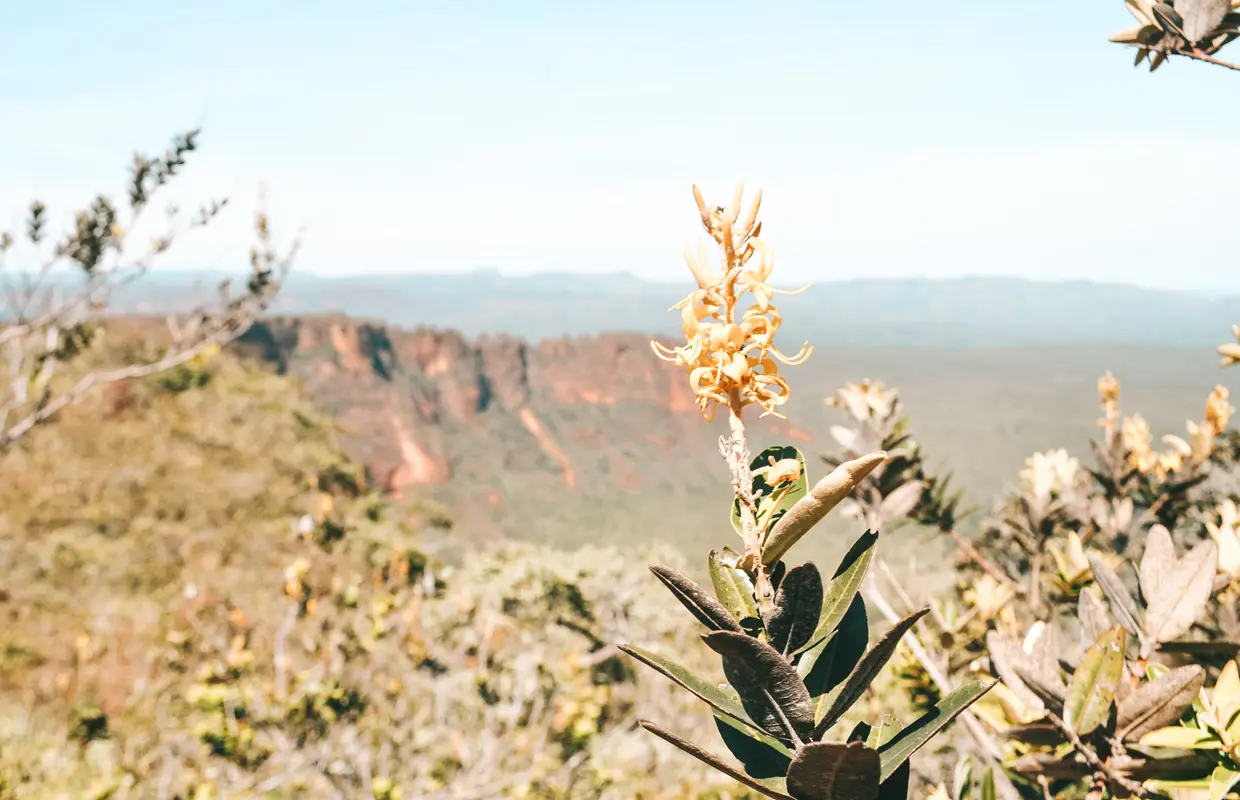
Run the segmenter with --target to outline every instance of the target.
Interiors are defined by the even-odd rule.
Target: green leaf
[[[1192,750],[1196,749],[1213,750],[1221,749],[1221,742],[1207,731],[1195,728],[1175,726],[1158,729],[1144,735],[1139,741],[1140,746],[1148,748],[1162,748]]]
[[[951,797],[955,800],[971,800],[973,784],[973,762],[971,756],[965,755],[957,761],[953,773]]]
[[[822,696],[841,685],[860,661],[869,643],[869,628],[866,608],[862,595],[855,595],[848,611],[828,639],[801,655],[798,668],[812,697]]]
[[[711,581],[720,604],[727,609],[746,631],[752,634],[761,628],[761,621],[754,597],[754,587],[748,576],[741,570],[725,565],[718,551],[712,550],[709,555],[708,564]]]
[[[620,650],[655,670],[687,690],[719,712],[760,731],[760,727],[750,719],[738,699],[728,694],[715,685],[697,676],[687,669],[651,651],[631,645],[620,645]]]
[[[927,606],[909,615],[892,627],[873,647],[869,649],[843,684],[843,688],[833,702],[815,729],[816,739],[860,698],[862,694],[890,659],[905,633],[923,616],[930,610]]]
[[[692,580],[667,567],[652,564],[649,569],[661,580],[679,601],[704,625],[713,631],[724,630],[742,632],[742,628],[736,618],[723,606]]]
[[[1209,792],[1209,800],[1223,800],[1230,790],[1240,779],[1240,772],[1234,771],[1224,766],[1219,766],[1211,773]]]
[[[880,784],[877,800],[908,800],[911,777],[911,763],[907,761],[898,767],[894,773]]]
[[[1082,661],[1073,674],[1064,704],[1064,720],[1073,731],[1082,736],[1089,734],[1106,720],[1124,669],[1124,649],[1126,642],[1126,635],[1122,627],[1117,626],[1098,639],[1087,651]]]
[[[794,668],[770,645],[743,633],[726,631],[718,631],[702,637],[708,646],[722,656],[725,674],[730,684],[738,693],[742,704],[749,717],[768,733],[785,744],[807,739],[814,726],[812,701],[804,684]]]
[[[793,754],[790,750],[772,737],[759,733],[727,716],[716,713],[714,716],[717,729],[726,746],[736,759],[744,766],[746,773],[755,778],[782,778],[786,776]]]
[[[997,789],[994,770],[994,766],[987,768],[983,776],[980,794],[980,800],[997,800]]]
[[[774,609],[767,626],[771,645],[786,656],[796,651],[808,642],[819,620],[823,602],[823,586],[820,572],[811,562],[790,569],[781,582],[774,598]]]
[[[747,775],[696,745],[647,720],[638,720],[643,728],[745,786],[767,797],[777,800],[796,800],[783,792],[785,781],[778,779],[757,779]]]
[[[914,754],[956,718],[961,713],[998,682],[993,681],[986,684],[971,682],[962,686],[939,700],[931,710],[879,746],[882,779],[886,780]]]
[[[766,531],[800,499],[808,493],[808,483],[804,456],[793,446],[772,446],[763,450],[751,463],[751,472],[768,466],[772,458],[777,462],[784,459],[795,459],[800,467],[798,478],[789,484],[781,484],[777,493],[767,482],[764,474],[754,474],[752,482],[752,489],[758,502],[759,528]],[[743,525],[741,519],[741,509],[739,499],[733,499],[732,524],[738,533],[743,533]]]
[[[1173,724],[1180,719],[1189,708],[1204,684],[1205,673],[1201,666],[1191,665],[1173,669],[1160,675],[1145,683],[1117,704],[1117,738],[1138,740],[1147,733]]]
[[[800,650],[807,650],[823,640],[840,624],[858,594],[860,587],[869,567],[879,535],[868,530],[857,540],[844,557],[827,587],[822,604],[822,611],[814,632]]]
[[[876,800],[880,783],[880,765],[878,752],[860,743],[843,744],[819,742],[807,745],[799,751],[790,768],[787,778],[788,792],[797,800]]]

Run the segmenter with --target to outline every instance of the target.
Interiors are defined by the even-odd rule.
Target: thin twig
[[[944,694],[950,693],[952,688],[946,676],[911,630],[904,635],[903,640],[923,666],[930,677]],[[987,757],[994,762],[1000,762],[1002,754],[994,740],[986,731],[977,718],[967,709],[962,711],[958,718]],[[900,618],[877,587],[872,576],[867,578],[867,587],[865,594],[870,602],[874,604],[888,621],[892,623],[898,622]],[[875,561],[882,560],[876,555]]]
[[[1008,586],[1018,594],[1026,594],[1025,587],[1015,581],[1002,570],[984,557],[977,548],[954,529],[947,531],[962,553],[967,559],[975,563],[988,574],[1002,584]]]
[[[1141,784],[1119,773],[1098,755],[1092,748],[1085,744],[1066,722],[1049,709],[1045,709],[1046,716],[1068,739],[1089,765],[1106,777],[1108,781],[1120,786],[1134,796],[1151,800],[1169,800],[1166,796],[1148,789]]]
[[[1219,66],[1235,71],[1240,71],[1240,65],[1218,59],[1208,55],[1198,50],[1192,51],[1180,51],[1173,54]]]

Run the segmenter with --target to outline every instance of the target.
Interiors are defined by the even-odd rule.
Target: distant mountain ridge
[[[808,339],[817,344],[869,344],[891,346],[967,347],[1143,344],[1208,348],[1226,339],[1231,324],[1240,321],[1240,297],[1206,295],[1086,281],[1046,282],[1004,277],[968,277],[949,279],[866,279],[818,282],[802,295],[777,299],[785,318],[782,340]],[[690,290],[689,283],[651,282],[626,274],[596,275],[550,274],[514,277],[490,269],[461,274],[322,276],[294,272],[272,310],[287,315],[339,313],[405,327],[424,325],[457,330],[469,337],[493,332],[531,340],[626,331],[678,335],[680,319],[666,310]],[[225,275],[219,273],[157,272],[117,293],[116,308],[122,312],[164,313],[205,297]]]

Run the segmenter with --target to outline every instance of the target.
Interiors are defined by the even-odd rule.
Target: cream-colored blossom
[[[1240,578],[1240,508],[1232,499],[1225,499],[1216,510],[1218,522],[1208,521],[1205,526],[1208,533],[1218,546],[1218,568],[1220,572],[1230,575],[1234,578]]]
[[[974,607],[983,618],[988,620],[997,614],[1014,596],[1014,591],[1009,585],[1001,583],[989,574],[985,574],[972,585],[964,591],[963,598],[970,606]]]
[[[1046,500],[1058,495],[1075,483],[1079,470],[1079,461],[1069,456],[1065,449],[1057,449],[1043,453],[1035,453],[1026,460],[1026,467],[1020,474],[1023,488],[1037,499]]]
[[[703,225],[722,251],[721,269],[712,265],[706,244],[685,248],[685,259],[699,287],[672,309],[680,309],[686,344],[671,349],[652,341],[657,356],[686,369],[698,404],[708,420],[721,403],[738,413],[743,406],[753,403],[763,406],[764,414],[777,414],[776,408],[788,401],[789,385],[779,373],[779,364],[792,365],[803,363],[813,349],[806,343],[795,357],[785,356],[772,341],[783,319],[771,301],[774,293],[792,294],[773,289],[769,282],[775,261],[771,247],[757,237],[762,225],[757,219],[761,198],[760,191],[747,215],[739,223],[744,186],[738,185],[729,208],[709,207],[696,185],[694,191]],[[742,299],[749,292],[754,304],[743,308]]]
[[[1219,346],[1218,351],[1221,358],[1221,362],[1223,366],[1231,366],[1240,362],[1240,325],[1232,326],[1232,333],[1236,341]]]
[[[861,381],[847,384],[825,400],[826,404],[842,409],[859,421],[871,418],[886,420],[894,411],[898,395],[897,389],[886,389],[881,381],[867,379]]]

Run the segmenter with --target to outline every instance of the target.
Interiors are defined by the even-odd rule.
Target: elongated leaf
[[[728,694],[715,685],[697,676],[682,666],[651,651],[631,645],[621,645],[618,649],[650,667],[687,690],[719,712],[760,731],[758,724],[751,720],[738,699]]]
[[[718,551],[712,550],[709,555],[708,566],[713,587],[720,604],[730,612],[744,630],[753,634],[762,625],[754,597],[754,588],[748,576],[742,571],[724,564]]]
[[[992,667],[1008,688],[1025,704],[1033,708],[1040,708],[1042,702],[1039,696],[1029,689],[1017,672],[1018,665],[1031,670],[1034,665],[1030,657],[1024,652],[1019,643],[996,630],[991,630],[986,633],[986,647]]]
[[[823,586],[820,572],[811,562],[790,569],[782,581],[774,599],[774,609],[767,628],[772,646],[786,656],[809,642],[819,620],[823,603]]]
[[[1174,724],[1188,709],[1204,684],[1205,672],[1200,666],[1192,665],[1173,669],[1142,685],[1117,705],[1117,739],[1137,740],[1151,731]]]
[[[888,778],[884,779],[880,785],[877,800],[908,800],[911,780],[911,762],[905,761]]]
[[[826,588],[818,623],[808,642],[800,650],[807,650],[827,637],[841,622],[857,596],[873,556],[878,537],[878,533],[867,531],[857,540],[844,557],[830,582]]]
[[[1178,563],[1170,533],[1163,525],[1154,525],[1148,531],[1145,550],[1139,568],[1139,587],[1148,607],[1151,598],[1159,594],[1166,580],[1174,571]]]
[[[842,464],[821,480],[774,524],[769,533],[763,548],[763,562],[772,565],[783,558],[787,551],[830,511],[849,495],[858,484],[886,459],[886,452],[876,452]]]
[[[917,720],[897,733],[878,747],[881,765],[881,776],[884,781],[895,774],[898,769],[907,764],[909,758],[954,720],[962,712],[994,686],[997,681],[987,683],[973,682],[964,685],[940,699],[933,708]]]
[[[743,633],[718,631],[703,637],[709,647],[721,655],[728,681],[737,692],[749,717],[768,733],[782,742],[791,743],[795,740],[788,729],[804,742],[814,727],[812,702],[807,689],[794,668],[770,645]]]
[[[767,797],[777,800],[795,800],[781,790],[783,782],[774,779],[760,780],[750,777],[707,751],[650,721],[640,719],[639,723],[643,728],[745,786]]]
[[[742,628],[736,618],[722,605],[692,580],[667,567],[653,564],[650,569],[668,588],[685,607],[704,625],[712,630],[725,630],[742,632]]]
[[[1147,748],[1196,749],[1216,750],[1221,748],[1221,742],[1207,731],[1194,728],[1175,726],[1170,726],[1148,732],[1139,740],[1140,745]]]
[[[876,800],[880,783],[880,764],[878,752],[860,743],[844,744],[818,742],[810,744],[799,751],[790,768],[787,778],[788,792],[797,800]]]
[[[782,778],[786,776],[793,754],[790,750],[773,738],[759,733],[727,716],[716,713],[715,718],[716,727],[722,739],[734,757],[744,766],[746,773],[755,778]]]
[[[1130,635],[1141,636],[1142,629],[1139,619],[1139,612],[1135,601],[1117,574],[1095,553],[1088,553],[1087,557],[1095,580],[1111,604],[1111,611],[1117,621]]]
[[[1218,766],[1211,774],[1208,800],[1222,800],[1240,779],[1240,772],[1234,771],[1224,766]]]
[[[845,615],[830,637],[801,655],[798,664],[798,671],[803,677],[812,697],[822,696],[841,685],[860,661],[869,643],[869,629],[867,613],[863,598],[857,594]]]
[[[877,511],[876,527],[883,530],[908,516],[913,510],[921,499],[925,492],[926,485],[925,481],[910,481],[903,484],[893,491],[883,499]]]
[[[1078,600],[1078,614],[1082,627],[1083,632],[1090,642],[1094,641],[1114,625],[1105,606],[1092,590],[1088,588],[1080,592]]]
[[[765,473],[753,474],[752,490],[758,499],[760,524],[763,528],[769,530],[772,524],[780,519],[797,501],[806,496],[809,489],[804,456],[793,446],[773,446],[764,449],[751,463],[751,472],[768,467],[773,459],[776,462],[788,459],[795,460],[799,467],[799,476],[789,484],[781,485],[778,502],[775,501],[775,489],[769,484]],[[732,523],[738,534],[743,532],[739,499],[734,499],[732,511]]]
[[[1174,640],[1187,631],[1201,615],[1212,593],[1214,577],[1217,571],[1218,551],[1214,540],[1205,540],[1191,550],[1165,579],[1157,583],[1157,592],[1149,596],[1144,624],[1150,640],[1147,650],[1155,643]]]
[[[1126,635],[1122,627],[1117,626],[1097,640],[1087,651],[1081,663],[1074,672],[1065,701],[1064,720],[1073,731],[1082,736],[1089,734],[1105,721],[1113,702],[1118,683],[1123,673]]]
[[[909,631],[918,620],[928,612],[929,608],[925,607],[909,615],[892,627],[869,649],[843,684],[843,688],[817,726],[815,732],[819,736],[856,702],[890,659],[905,633]]]

